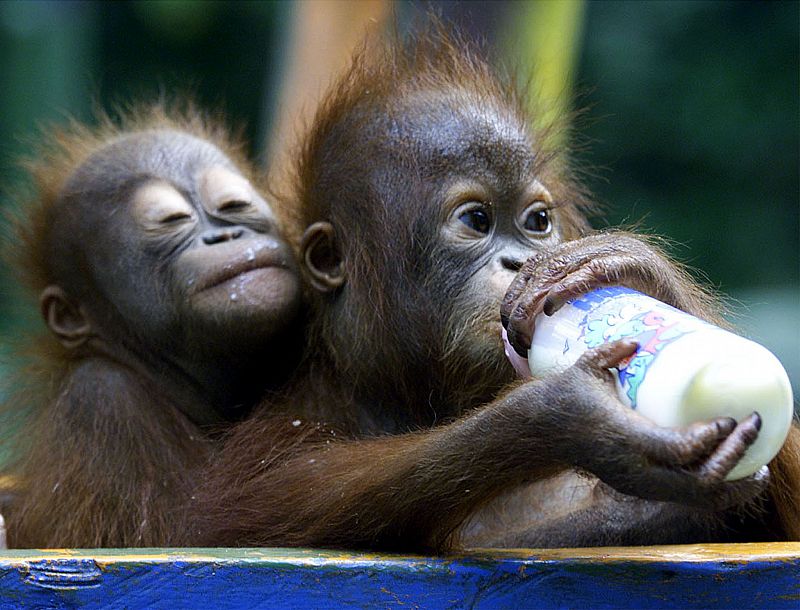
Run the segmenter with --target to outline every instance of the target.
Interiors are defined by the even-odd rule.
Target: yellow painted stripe
[[[315,565],[321,562],[428,562],[430,557],[341,552],[309,549],[246,549],[234,548],[206,549],[176,548],[172,549],[89,549],[11,550],[0,552],[0,561],[19,563],[41,560],[91,558],[101,564],[110,564],[126,562],[162,562],[179,560],[186,562],[212,561],[217,562],[265,561],[303,565]],[[555,561],[566,560],[584,560],[606,562],[645,562],[776,561],[800,559],[800,543],[784,543],[713,544],[640,547],[615,547],[568,549],[515,549],[511,550],[479,549],[459,554],[451,559],[521,559]]]

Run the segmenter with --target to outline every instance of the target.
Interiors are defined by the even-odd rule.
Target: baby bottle
[[[619,396],[627,404],[659,425],[670,427],[686,426],[694,422],[728,415],[739,421],[756,410],[762,418],[762,425],[757,439],[727,478],[733,480],[753,474],[776,455],[787,437],[793,414],[793,396],[788,376],[776,357],[761,345],[738,336],[624,286],[596,290],[569,302],[552,316],[539,315],[535,321],[535,328],[527,363],[533,376],[567,369],[584,351],[605,343],[623,339],[633,339],[640,345],[635,353],[614,370]],[[518,370],[523,361],[508,345],[506,351]]]

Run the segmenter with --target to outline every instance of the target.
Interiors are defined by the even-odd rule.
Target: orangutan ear
[[[73,349],[83,344],[91,335],[92,327],[81,306],[68,296],[63,289],[56,285],[50,285],[43,290],[40,296],[40,307],[42,315],[49,329],[66,348]]]
[[[331,292],[342,286],[345,282],[344,266],[336,244],[335,230],[331,224],[323,221],[314,223],[307,228],[303,235],[301,242],[301,256],[309,276],[311,284],[318,290],[322,292]]]

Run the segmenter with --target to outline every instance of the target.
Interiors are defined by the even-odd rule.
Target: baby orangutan
[[[296,363],[297,350],[287,337],[300,313],[301,291],[297,266],[270,207],[255,188],[251,170],[223,130],[207,123],[194,111],[174,120],[156,108],[130,116],[119,127],[107,121],[98,129],[78,127],[52,132],[52,140],[30,167],[35,189],[34,199],[21,208],[15,235],[7,244],[22,276],[37,296],[51,337],[24,341],[22,348],[35,348],[21,386],[4,406],[7,417],[24,419],[8,441],[14,461],[3,470],[18,483],[17,498],[4,509],[11,547],[124,547],[173,545],[200,466],[205,463],[210,449],[209,431],[240,418],[264,391],[285,378]]]
[[[567,371],[524,383],[517,381],[502,349],[500,308],[510,284],[522,267],[543,273],[507,298],[506,323],[518,300],[534,304],[519,311],[534,314],[541,295],[554,297],[611,283],[626,284],[703,318],[715,315],[704,292],[651,244],[631,234],[609,232],[587,236],[586,199],[555,157],[530,130],[519,95],[468,47],[437,31],[406,46],[396,45],[376,55],[360,54],[323,101],[300,155],[295,196],[305,227],[300,257],[313,289],[308,353],[288,391],[234,429],[199,491],[194,524],[200,544],[346,547],[423,552],[477,544],[488,546],[639,544],[732,538],[749,535],[756,539],[786,536],[769,512],[763,523],[727,522],[728,508],[749,505],[767,486],[767,473],[730,483],[724,479],[759,433],[756,413],[739,423],[724,417],[675,430],[657,427],[620,403],[608,369],[630,355],[636,346],[622,341],[593,350]],[[518,345],[528,319],[514,313],[509,331]],[[588,489],[573,500],[575,482]]]

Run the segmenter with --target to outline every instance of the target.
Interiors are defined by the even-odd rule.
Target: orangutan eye
[[[550,212],[546,209],[540,209],[536,210],[530,210],[526,215],[523,222],[524,229],[531,232],[542,234],[546,234],[550,232],[552,228],[552,224],[550,216]]]
[[[468,210],[462,213],[458,218],[463,224],[476,231],[483,234],[488,234],[491,228],[491,219],[489,215],[485,210],[476,208]]]
[[[236,212],[240,212],[246,210],[253,205],[248,201],[242,200],[230,200],[221,204],[217,209],[218,212],[232,213]]]
[[[196,217],[194,209],[183,195],[171,185],[162,181],[150,181],[137,189],[133,196],[132,207],[132,216],[146,232],[160,236],[166,233],[179,232],[183,231],[193,223]]]
[[[160,221],[161,224],[176,224],[180,222],[191,220],[191,215],[184,212],[174,212],[162,218]]]

